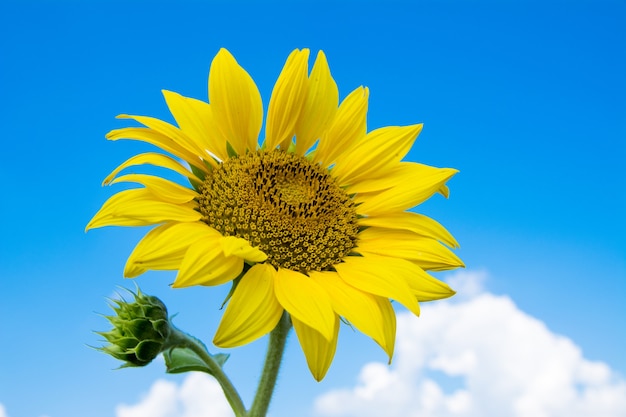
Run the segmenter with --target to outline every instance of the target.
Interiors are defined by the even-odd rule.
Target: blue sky
[[[120,286],[133,286],[121,276],[126,257],[145,230],[114,228],[82,232],[89,219],[114,190],[100,187],[102,179],[119,163],[147,147],[137,143],[105,141],[105,132],[125,125],[113,117],[120,113],[144,114],[171,120],[160,92],[162,88],[205,100],[210,61],[221,46],[228,48],[255,79],[266,105],[275,80],[289,52],[295,48],[324,49],[342,97],[361,84],[371,88],[367,128],[423,122],[425,127],[407,159],[432,165],[454,167],[461,171],[450,183],[450,200],[434,197],[418,210],[442,222],[462,244],[458,253],[467,265],[467,282],[480,282],[475,297],[486,294],[513,301],[518,311],[541,322],[551,334],[564,336],[580,349],[585,360],[604,363],[621,384],[626,374],[626,215],[626,4],[622,1],[447,1],[399,2],[270,2],[262,5],[242,2],[91,2],[7,1],[0,4],[0,85],[3,146],[0,170],[0,417],[123,416],[115,411],[118,404],[136,404],[164,374],[159,362],[143,369],[113,371],[117,363],[86,346],[99,344],[92,330],[107,329],[107,324],[96,312],[107,313],[105,299]],[[294,337],[290,345],[272,415],[324,415],[313,403],[330,391],[352,386],[364,366],[371,361],[385,362],[384,354],[366,337],[344,331],[335,363],[321,385],[310,377]],[[170,290],[171,273],[149,273],[135,281],[145,290],[165,300],[182,328],[209,342],[219,320],[219,306],[226,288]],[[247,400],[251,398],[265,341],[233,351],[227,367]],[[487,322],[475,328],[488,335],[502,331]],[[183,386],[184,376],[167,377],[167,381]],[[441,274],[463,287],[460,277]]]

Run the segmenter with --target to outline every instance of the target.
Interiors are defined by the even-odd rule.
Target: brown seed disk
[[[356,208],[353,201],[347,194],[323,168],[298,155],[277,149],[269,151],[256,151],[226,160],[206,177],[201,187],[199,209],[203,216],[203,221],[226,236],[237,236],[245,239],[268,255],[268,262],[274,266],[302,272],[327,270],[349,253],[355,245],[358,231]]]

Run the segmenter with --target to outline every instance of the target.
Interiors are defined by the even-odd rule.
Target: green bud
[[[134,302],[128,302],[124,300],[112,300],[111,307],[116,314],[104,317],[114,326],[109,332],[98,332],[109,344],[98,349],[124,362],[123,367],[145,366],[163,351],[171,330],[166,307],[157,297],[142,294],[139,288],[136,294],[129,290],[134,297]]]

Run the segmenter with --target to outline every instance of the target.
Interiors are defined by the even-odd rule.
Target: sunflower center
[[[303,272],[327,270],[348,254],[355,245],[358,230],[356,209],[353,201],[323,168],[298,155],[278,150],[254,152],[228,159],[206,177],[201,186],[199,209],[203,217],[203,221],[226,236],[235,236],[245,239],[268,255],[268,262],[274,266]]]

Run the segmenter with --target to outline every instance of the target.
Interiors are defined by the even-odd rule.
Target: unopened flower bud
[[[98,332],[109,344],[99,349],[124,362],[123,367],[144,366],[151,362],[158,354],[164,350],[165,343],[171,331],[166,306],[156,297],[143,294],[138,288],[137,294],[133,293],[134,301],[130,302],[123,300],[114,300],[111,306],[115,313],[114,315],[105,316],[114,327],[109,332]]]

